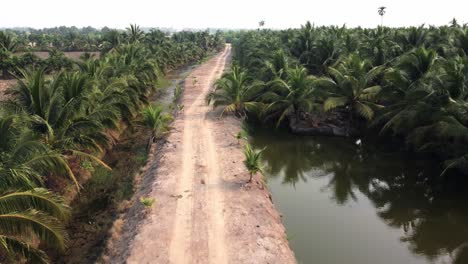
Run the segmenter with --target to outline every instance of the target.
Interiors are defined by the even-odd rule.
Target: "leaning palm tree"
[[[345,108],[349,113],[349,118],[348,129],[350,128],[354,114],[370,121],[374,116],[374,109],[382,107],[375,102],[376,98],[382,88],[374,82],[376,77],[383,72],[383,66],[373,67],[368,60],[363,60],[357,55],[354,54],[342,60],[336,67],[329,67],[329,73],[332,78],[321,78],[318,82],[319,85],[327,88],[328,96],[324,103],[324,110],[327,111],[340,107]]]
[[[236,116],[245,117],[248,112],[257,110],[259,106],[259,102],[254,102],[265,85],[261,82],[257,82],[251,83],[249,78],[247,77],[247,73],[237,66],[233,66],[231,71],[223,75],[223,77],[217,81],[214,91],[210,92],[207,97],[207,102],[209,105],[212,101],[214,108],[221,105],[224,106],[221,116],[225,113],[235,113]]]
[[[447,78],[444,86],[450,87],[448,80],[453,77],[443,74],[440,77],[436,77],[436,70],[434,66],[439,57],[434,50],[428,50],[424,48],[418,48],[402,56],[396,61],[395,65],[387,70],[384,78],[387,84],[382,91],[383,96],[387,101],[391,102],[380,116],[373,121],[374,124],[383,124],[382,132],[390,129],[394,134],[409,133],[414,126],[423,119],[431,118],[430,111],[436,106],[432,100],[438,96],[434,89],[433,81],[439,78]],[[447,70],[450,70],[448,66]]]
[[[0,195],[0,251],[11,261],[15,263],[22,263],[25,261],[29,263],[49,263],[47,256],[42,250],[38,248],[38,245],[46,246],[52,249],[62,251],[65,249],[67,239],[62,222],[69,218],[69,209],[62,198],[44,189],[36,188],[25,191],[9,191],[3,190]]]
[[[249,181],[247,182],[252,182],[253,175],[254,175],[259,172],[263,174],[263,170],[261,164],[260,157],[261,159],[261,153],[265,150],[256,151],[252,148],[250,144],[247,143],[245,146],[244,153],[245,158],[244,163],[250,175]]]

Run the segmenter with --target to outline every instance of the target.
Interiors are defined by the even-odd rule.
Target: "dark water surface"
[[[448,187],[440,181],[439,162],[414,158],[407,154],[377,150],[373,145],[346,139],[323,137],[300,137],[284,133],[256,129],[251,135],[250,142],[256,148],[267,147],[263,156],[266,178],[276,206],[283,215],[283,219],[291,246],[299,263],[324,264],[377,264],[468,263],[468,198],[460,192],[448,191]]]

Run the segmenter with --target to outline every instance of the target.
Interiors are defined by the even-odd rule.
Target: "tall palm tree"
[[[382,6],[378,8],[378,13],[381,17],[381,26],[383,26],[383,17],[386,12],[386,7],[384,6]]]
[[[257,24],[259,25],[259,29],[264,27],[265,26],[265,22],[266,21],[262,20]]]

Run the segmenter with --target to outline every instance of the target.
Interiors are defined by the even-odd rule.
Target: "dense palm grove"
[[[151,112],[152,106],[145,110],[149,102],[149,96],[157,87],[158,80],[168,71],[189,63],[193,63],[202,59],[211,52],[220,49],[224,44],[220,34],[210,34],[206,32],[181,32],[168,35],[156,29],[146,33],[133,25],[125,31],[105,29],[100,31],[89,29],[76,30],[36,31],[29,34],[14,31],[0,32],[0,67],[3,78],[17,77],[19,83],[8,91],[10,99],[1,102],[0,117],[0,261],[40,263],[49,262],[46,252],[66,249],[67,236],[64,231],[64,225],[70,214],[70,207],[60,195],[69,187],[80,191],[80,174],[83,168],[99,166],[110,169],[100,158],[105,151],[111,149],[116,139],[112,136],[122,128],[139,120],[142,112]],[[100,55],[84,54],[78,62],[69,59],[61,52],[71,50],[99,51]],[[46,59],[39,59],[32,51],[48,49],[51,55]],[[64,177],[68,186],[56,182],[64,182]],[[152,124],[151,130],[157,129],[156,125]]]
[[[12,73],[18,73],[18,69],[30,66],[41,66],[48,72],[73,68],[73,62],[65,56],[63,52],[97,52],[106,53],[114,49],[122,44],[138,42],[144,43],[147,49],[153,53],[157,62],[169,69],[176,67],[190,58],[194,58],[205,55],[211,49],[223,41],[221,31],[211,35],[207,30],[195,33],[188,32],[179,32],[171,36],[160,30],[152,29],[145,33],[136,25],[131,25],[127,31],[105,28],[98,30],[90,27],[79,29],[75,27],[61,27],[37,30],[35,29],[13,30],[0,31],[0,75],[4,78],[10,78]],[[49,52],[47,59],[42,59],[35,54],[36,51]]]
[[[300,28],[279,31],[259,30],[228,34],[226,40],[233,42],[234,54],[233,70],[220,79],[214,92],[207,99],[217,105],[225,105],[225,112],[233,112],[239,116],[257,118],[265,122],[279,125],[288,124],[292,126],[300,123],[312,127],[332,126],[334,131],[344,131],[341,135],[350,136],[377,135],[388,142],[399,142],[402,147],[410,151],[430,153],[442,159],[443,174],[457,170],[467,172],[468,119],[466,114],[468,109],[468,26],[459,26],[455,20],[449,26],[397,28],[379,27],[375,29],[336,27],[316,27],[308,23]]]

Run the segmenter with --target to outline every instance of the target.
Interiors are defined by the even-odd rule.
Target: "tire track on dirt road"
[[[208,241],[207,242],[209,263],[217,264],[226,263],[226,251],[224,241],[224,224],[222,202],[222,194],[217,189],[221,188],[221,183],[214,142],[210,134],[209,123],[205,116],[210,109],[206,104],[205,99],[213,83],[223,71],[231,48],[227,48],[217,59],[216,64],[209,72],[194,73],[191,77],[197,78],[185,89],[197,88],[189,86],[200,86],[201,90],[197,98],[189,105],[184,105],[184,124],[182,148],[183,157],[182,162],[182,173],[178,179],[178,185],[176,193],[191,193],[184,199],[178,199],[173,231],[173,237],[170,247],[170,263],[193,263],[195,258],[194,252],[200,255],[200,247],[193,243],[201,243],[199,239],[192,236],[193,227],[206,225]],[[194,221],[205,217],[196,217],[195,209],[204,210],[208,223],[197,223]],[[201,208],[194,206],[194,200],[200,195],[196,192],[203,192],[205,204]],[[198,188],[202,181],[205,185],[203,189]],[[202,169],[197,170],[197,166]]]
[[[206,62],[198,66],[185,80],[183,96],[180,103],[184,105],[184,112],[179,114],[173,124],[173,128],[165,141],[158,143],[155,156],[150,154],[142,178],[142,182],[134,198],[134,202],[125,217],[121,237],[111,241],[111,252],[106,263],[153,264],[190,264],[194,263],[207,264],[295,264],[294,255],[289,246],[281,219],[272,202],[270,194],[263,186],[261,179],[256,176],[251,184],[246,184],[249,175],[242,162],[244,156],[241,145],[234,136],[241,128],[241,121],[232,116],[220,117],[221,108],[214,109],[206,105],[205,98],[212,88],[214,81],[220,77],[230,60],[231,46],[227,44],[224,50]],[[137,202],[140,197],[150,197],[155,199],[155,204],[150,211]]]

